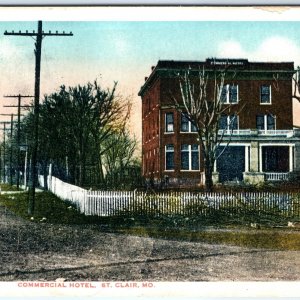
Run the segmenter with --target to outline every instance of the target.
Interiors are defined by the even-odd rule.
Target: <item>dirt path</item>
[[[25,280],[55,280],[59,278],[63,278],[68,281],[80,280],[89,281],[182,281],[259,280],[263,281],[278,280],[300,280],[300,251],[270,251],[212,244],[172,241],[102,232],[99,227],[91,226],[61,226],[42,223],[38,224],[23,220],[8,212],[4,207],[0,207],[0,281]]]

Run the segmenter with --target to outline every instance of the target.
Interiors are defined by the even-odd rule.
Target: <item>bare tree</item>
[[[293,95],[292,97],[300,102],[300,67],[298,66],[293,78],[294,87],[293,88]]]
[[[228,123],[228,130],[220,130],[220,123],[222,115],[229,115],[232,111],[233,103],[224,103],[224,92],[227,85],[224,83],[228,81],[227,70],[220,70],[216,69],[212,71],[207,71],[204,69],[194,70],[189,69],[178,75],[180,90],[180,98],[172,97],[176,105],[176,109],[185,115],[188,120],[197,128],[198,138],[204,162],[205,184],[206,190],[211,191],[213,188],[213,175],[214,165],[216,161],[228,145],[230,141],[233,128],[232,124],[236,121],[236,117],[239,112],[235,108],[233,116]],[[226,135],[226,145],[220,152],[220,144],[225,141],[225,133]],[[235,73],[231,71],[232,77],[234,79]]]
[[[115,188],[126,187],[125,176],[126,169],[130,166],[134,165],[135,160],[134,153],[136,149],[137,145],[137,140],[131,136],[128,130],[125,128],[121,130],[117,130],[103,143],[103,147],[106,149],[103,153],[103,165],[106,171],[106,181],[107,187],[111,187]]]

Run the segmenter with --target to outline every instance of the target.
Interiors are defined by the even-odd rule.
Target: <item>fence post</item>
[[[50,162],[49,167],[49,169],[47,178],[48,190],[52,191],[52,165]]]
[[[138,199],[140,196],[140,192],[138,192],[135,190],[132,195],[132,205],[129,206],[132,207],[133,214],[135,215],[137,210],[138,203]]]
[[[87,215],[86,214],[86,209],[87,195],[88,191],[86,190],[84,191],[83,192],[83,207],[82,205],[83,209],[83,214]]]

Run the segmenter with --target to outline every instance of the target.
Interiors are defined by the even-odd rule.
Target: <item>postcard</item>
[[[299,297],[300,261],[300,76],[299,7],[276,6],[238,7],[156,6],[2,7],[0,11],[0,217],[0,298],[35,297],[152,299],[241,298]]]

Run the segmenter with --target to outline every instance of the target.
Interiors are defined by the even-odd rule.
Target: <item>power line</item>
[[[34,211],[35,201],[35,191],[37,176],[37,172],[36,168],[37,162],[38,138],[39,111],[40,87],[40,81],[41,59],[42,39],[47,36],[73,36],[73,32],[67,33],[63,32],[59,33],[57,30],[55,33],[50,32],[44,32],[42,29],[42,21],[38,21],[38,30],[36,33],[35,31],[29,32],[28,30],[24,32],[18,31],[20,32],[11,32],[5,31],[3,35],[20,36],[27,36],[36,38],[35,49],[35,78],[34,101],[34,143],[32,149],[32,154],[31,158],[32,164],[31,178],[31,182],[29,190],[29,198],[28,211],[29,215],[32,215]]]

